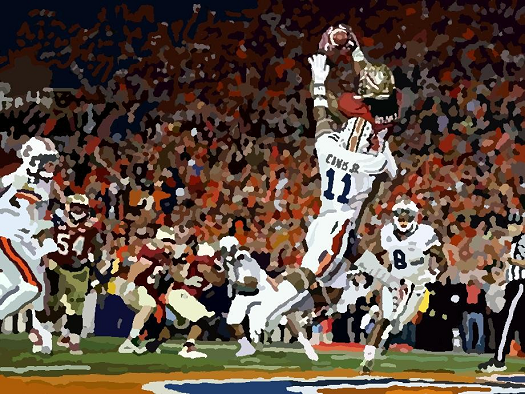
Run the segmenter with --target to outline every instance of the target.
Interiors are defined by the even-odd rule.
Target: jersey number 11
[[[348,204],[349,202],[348,195],[350,191],[351,185],[351,178],[350,174],[345,174],[342,179],[344,183],[344,188],[341,194],[337,197],[337,201],[342,204]],[[335,172],[333,169],[329,169],[326,173],[328,180],[328,186],[327,190],[323,194],[325,198],[332,201],[335,197],[333,193],[333,188]]]

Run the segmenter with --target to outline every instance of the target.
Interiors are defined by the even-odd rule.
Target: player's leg
[[[119,353],[135,353],[140,354],[148,350],[147,349],[139,347],[141,341],[139,336],[141,331],[150,315],[153,313],[157,306],[155,299],[147,293],[147,291],[143,286],[139,286],[132,291],[126,294],[123,298],[124,302],[137,311],[132,322],[132,327],[128,337],[118,349]]]
[[[363,361],[360,366],[361,372],[364,373],[369,373],[372,371],[373,367],[377,354],[379,348],[390,325],[390,321],[381,317],[375,324],[367,339],[367,343],[365,346],[363,353]]]
[[[279,286],[280,298],[280,303],[269,317],[268,322],[268,331],[275,329],[281,317],[295,305],[308,297],[308,291],[318,278],[322,278],[333,267],[339,256],[343,254],[347,247],[349,238],[348,234],[351,228],[351,219],[347,214],[333,213],[328,213],[315,219],[308,230],[306,240],[308,249],[303,259],[301,266],[287,275],[286,280]]]
[[[256,349],[249,341],[242,325],[244,319],[249,313],[250,306],[254,312],[258,310],[253,304],[252,296],[246,296],[237,294],[232,301],[227,317],[226,322],[230,329],[231,337],[239,342],[240,348],[236,354],[237,357],[241,357],[251,355],[255,353]],[[252,324],[251,319],[249,324]]]
[[[363,361],[361,365],[361,371],[364,373],[369,373],[372,369],[379,349],[386,341],[389,337],[392,327],[391,321],[395,318],[397,309],[395,291],[390,290],[387,286],[382,286],[381,290],[380,311],[380,317],[376,322],[371,332],[368,337],[363,354]]]
[[[205,306],[201,303],[193,296],[186,291],[181,289],[169,289],[166,296],[167,302],[167,307],[177,314],[193,323],[186,341],[182,349],[179,353],[182,357],[191,358],[201,358],[206,357],[206,354],[197,351],[196,346],[196,340],[208,326],[206,319],[213,317],[214,313],[207,310]]]
[[[59,282],[66,280],[59,272],[59,268],[55,266],[53,270],[49,267],[45,269],[44,282],[44,306],[43,310],[35,311],[35,316],[42,324],[49,333],[54,331],[53,325],[63,318],[65,314],[65,307],[60,301],[65,289],[65,284]],[[57,342],[57,346],[68,348],[69,346],[69,334],[64,327]]]
[[[204,332],[210,329],[209,321],[209,317],[203,317],[193,324],[192,325],[188,334],[182,350],[178,354],[182,356],[188,358],[205,358],[208,356],[206,354],[198,351],[196,346],[196,342],[202,334]]]
[[[36,353],[40,352],[44,354],[49,354],[52,352],[53,342],[52,333],[53,329],[51,324],[44,325],[48,320],[45,311],[45,304],[48,298],[43,290],[32,303],[31,314],[31,320],[32,326],[29,332],[29,338],[33,345],[32,352]],[[38,281],[46,286],[46,271],[40,261],[30,261],[34,273]]]
[[[0,286],[3,292],[0,296],[0,321],[17,312],[23,307],[35,299],[42,290],[42,283],[39,282],[33,271],[29,262],[29,258],[20,247],[14,246],[8,238],[0,237],[0,261],[2,265],[3,274],[1,280]]]
[[[287,325],[292,334],[297,337],[298,341],[303,347],[305,353],[310,360],[314,361],[318,361],[319,358],[313,347],[307,337],[306,330],[301,325],[294,314],[288,314],[287,319]]]
[[[516,325],[519,320],[520,313],[525,309],[525,303],[524,299],[525,287],[523,281],[512,281],[507,284],[505,291],[505,305],[500,314],[505,317],[504,324],[501,332],[497,332],[496,351],[494,357],[488,361],[479,365],[477,368],[483,372],[500,372],[506,370],[505,359],[510,350],[510,344],[513,338]]]
[[[61,301],[65,308],[66,312],[66,321],[65,328],[69,330],[69,350],[71,354],[77,355],[81,355],[80,342],[83,325],[83,321],[82,316],[85,298],[89,287],[89,267],[85,267],[77,272],[70,272],[66,270],[62,270],[64,278],[65,291],[63,296],[61,297]]]

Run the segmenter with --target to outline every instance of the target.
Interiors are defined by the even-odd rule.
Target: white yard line
[[[46,366],[37,366],[15,367],[0,367],[0,372],[10,372],[14,373],[21,374],[32,371],[57,371],[78,370],[87,371],[91,370],[91,366],[87,365],[48,365]]]

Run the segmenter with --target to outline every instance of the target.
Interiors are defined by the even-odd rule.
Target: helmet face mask
[[[393,219],[394,225],[396,230],[402,233],[409,233],[414,231],[417,225],[417,216],[419,211],[416,204],[412,201],[406,202],[402,201],[393,206]]]
[[[74,194],[76,195],[69,196],[66,201],[66,210],[68,218],[74,223],[79,223],[85,220],[90,216],[89,207],[89,200],[85,195],[81,194]]]
[[[81,204],[76,203],[72,203],[67,207],[68,215],[71,220],[76,223],[79,223],[83,221],[88,218],[89,214],[89,210],[88,212],[89,207]]]
[[[394,223],[397,230],[404,233],[412,231],[416,225],[415,216],[412,212],[404,210],[399,210],[394,213]]]

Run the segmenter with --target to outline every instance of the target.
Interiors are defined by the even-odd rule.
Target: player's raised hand
[[[329,67],[326,63],[326,55],[322,54],[315,54],[308,59],[309,64],[310,63],[312,71],[312,78],[314,83],[319,83],[323,84],[328,76],[329,71]]]

